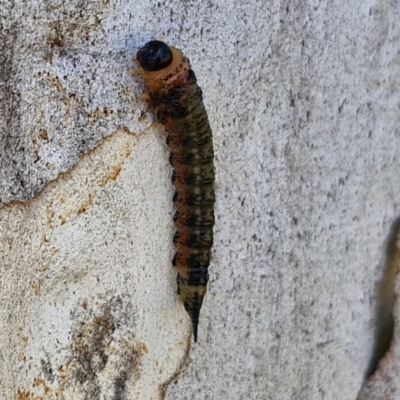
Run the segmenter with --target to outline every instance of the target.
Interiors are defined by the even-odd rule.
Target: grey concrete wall
[[[393,295],[400,292],[395,281],[399,263],[396,241],[400,211],[400,24],[400,3],[395,1],[207,1],[135,2],[106,0],[73,2],[16,0],[0,3],[0,198],[3,206],[0,210],[0,399],[306,399],[400,399],[400,388],[395,378],[399,367],[398,305],[394,308],[395,326],[391,318]],[[135,53],[148,39],[159,38],[182,49],[190,59],[203,91],[214,135],[217,195],[215,237],[210,283],[201,314],[198,344],[191,343],[189,320],[175,293],[175,271],[171,265],[173,225],[171,173],[163,131],[141,98],[144,88],[140,77],[131,74]],[[394,331],[392,346],[373,377],[363,386],[389,345]]]

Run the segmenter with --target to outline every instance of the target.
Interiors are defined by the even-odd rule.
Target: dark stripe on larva
[[[199,315],[208,280],[208,268],[210,261],[211,248],[213,244],[214,207],[215,197],[213,185],[215,175],[214,174],[212,135],[202,98],[202,92],[196,83],[196,77],[190,66],[189,60],[178,50],[158,41],[150,41],[138,52],[137,58],[143,70],[143,74],[149,93],[152,105],[157,111],[157,119],[165,126],[167,133],[167,143],[171,152],[169,160],[173,168],[172,181],[176,190],[173,201],[177,210],[174,217],[176,231],[173,242],[177,250],[172,262],[178,269],[178,293],[192,321],[194,340],[197,341],[197,334]]]

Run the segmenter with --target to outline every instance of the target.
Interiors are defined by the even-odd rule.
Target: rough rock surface
[[[395,281],[398,268],[396,241],[400,211],[400,3],[395,1],[280,1],[130,2],[126,0],[59,2],[14,0],[0,4],[0,201],[4,205],[0,210],[0,399],[284,399],[399,399],[400,389],[394,378],[400,369],[399,340],[400,306],[391,307],[399,286]],[[173,225],[171,172],[163,132],[141,98],[144,89],[140,77],[132,74],[134,56],[139,47],[154,37],[183,49],[190,59],[203,92],[214,134],[217,198],[215,236],[210,284],[202,310],[197,345],[191,344],[190,322],[175,293],[175,273],[171,265]],[[373,375],[380,358],[386,352],[392,339],[392,346]]]

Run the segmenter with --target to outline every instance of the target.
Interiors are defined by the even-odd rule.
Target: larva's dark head
[[[160,41],[153,40],[149,42],[137,52],[137,59],[141,67],[146,71],[159,71],[167,67],[172,63],[173,57],[172,52],[168,45]]]

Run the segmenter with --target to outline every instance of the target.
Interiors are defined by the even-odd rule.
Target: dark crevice
[[[400,259],[400,252],[395,243],[399,240],[400,224],[400,217],[393,222],[386,242],[385,259],[383,266],[383,273],[381,281],[378,284],[376,291],[376,297],[377,301],[375,311],[376,329],[372,354],[366,374],[367,379],[374,374],[378,366],[379,362],[390,348],[394,332],[394,321],[392,312],[394,300],[394,286],[395,278],[398,272]]]

